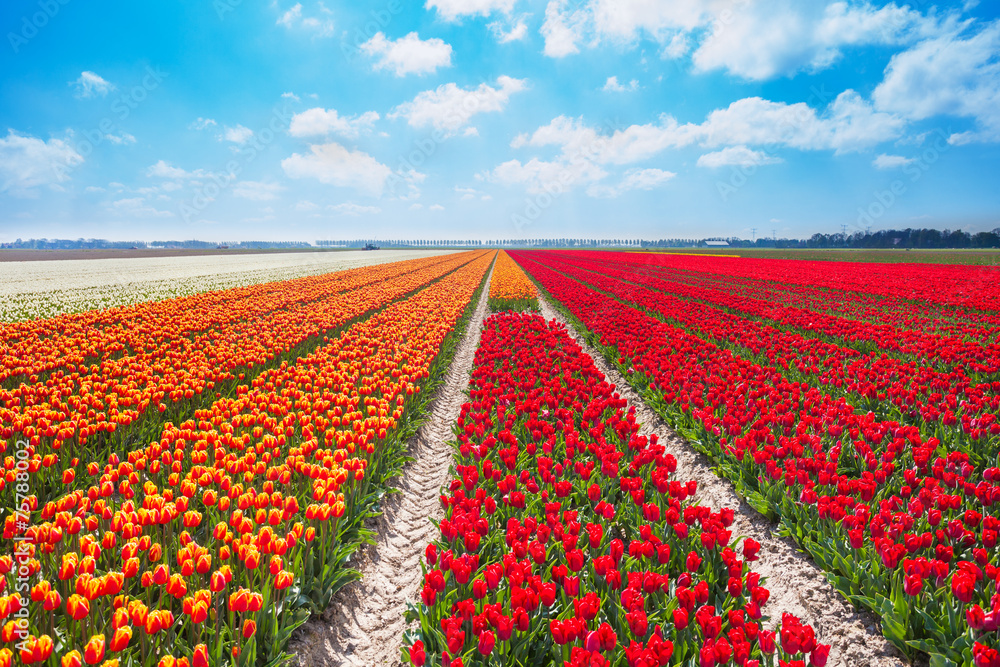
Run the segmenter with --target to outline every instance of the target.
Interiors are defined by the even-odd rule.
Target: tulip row
[[[781,518],[784,529],[798,540],[829,573],[830,580],[851,600],[882,615],[884,634],[905,652],[928,652],[939,664],[1000,665],[996,630],[1000,625],[1000,571],[996,548],[1000,523],[995,508],[1000,498],[1000,471],[995,466],[996,439],[990,424],[972,423],[980,431],[968,451],[949,448],[914,425],[879,419],[804,382],[789,379],[775,367],[746,360],[666,322],[655,319],[546,266],[553,259],[536,253],[515,253],[515,258],[592,333],[605,353],[642,392],[647,401],[711,458],[757,509]]]
[[[640,435],[635,416],[563,327],[534,314],[500,313],[487,320],[472,372],[469,399],[458,418],[455,475],[441,499],[447,515],[439,524],[441,538],[426,547],[421,603],[408,614],[420,627],[408,634],[404,657],[417,666],[564,664],[568,666],[741,665],[824,666],[830,646],[818,644],[813,630],[791,615],[784,615],[777,633],[762,626],[762,609],[770,594],[750,567],[761,545],[732,535],[733,509],[713,511],[692,501],[698,484],[673,480],[676,461],[655,438]]]
[[[915,329],[929,333],[941,333],[982,342],[995,341],[1000,318],[1000,314],[953,306],[945,306],[912,301],[908,298],[880,296],[866,293],[783,283],[779,281],[715,275],[707,271],[682,271],[665,264],[636,264],[632,255],[626,255],[620,260],[637,274],[654,276],[698,287],[709,287],[770,302],[779,301],[785,305],[799,307],[877,324],[888,324],[907,329]],[[833,264],[828,271],[854,270],[850,265]],[[608,252],[607,260],[616,256]]]
[[[603,256],[599,261],[592,257],[573,258],[572,263],[596,272],[628,280],[674,296],[692,305],[700,303],[723,309],[736,316],[787,329],[810,338],[825,340],[870,354],[888,354],[949,370],[957,369],[960,373],[970,372],[972,382],[995,377],[1000,371],[1000,345],[993,342],[979,342],[966,339],[966,332],[959,336],[930,333],[884,323],[875,323],[836,316],[770,299],[757,298],[747,289],[727,290],[720,287],[704,287],[670,279],[638,273],[626,262],[614,262]]]
[[[951,307],[959,310],[996,312],[995,299],[990,296],[990,288],[1000,280],[1000,268],[993,266],[980,266],[933,264],[890,264],[817,261],[799,261],[738,257],[700,257],[696,255],[632,254],[634,264],[664,266],[695,273],[708,273],[723,277],[771,282],[776,280],[797,288],[814,288],[900,300],[921,302],[933,307]]]
[[[15,651],[22,663],[69,667],[104,664],[212,667],[266,665],[278,660],[291,632],[312,614],[324,610],[336,589],[357,575],[350,567],[352,554],[369,535],[364,526],[405,457],[405,445],[444,370],[493,259],[493,253],[479,253],[432,284],[353,325],[305,357],[270,368],[177,426],[167,422],[155,443],[87,464],[69,492],[31,512],[30,525],[14,524],[4,540],[8,556],[0,557],[0,582],[8,594],[0,597],[0,666],[7,667]],[[31,600],[20,593],[26,582]]]
[[[231,396],[240,383],[250,381],[268,368],[307,352],[357,319],[426,285],[471,260],[473,253],[383,265],[334,275],[295,280],[290,286],[270,285],[192,297],[165,304],[135,306],[95,337],[97,347],[87,352],[66,352],[60,357],[57,350],[74,350],[91,329],[72,327],[69,334],[52,336],[51,355],[64,367],[9,391],[0,390],[0,451],[7,451],[5,478],[0,481],[0,498],[13,504],[14,457],[10,455],[17,441],[28,441],[32,490],[44,503],[64,479],[82,473],[81,464],[154,438],[165,420],[182,421],[217,397]],[[138,325],[133,310],[150,315],[149,323]],[[91,354],[104,355],[100,362],[86,365],[86,358]],[[37,353],[15,346],[23,354]],[[106,311],[96,317],[112,318]],[[201,300],[204,307],[193,308]]]
[[[925,433],[933,433],[947,449],[974,452],[992,450],[991,439],[1000,445],[1000,424],[996,423],[996,415],[1000,410],[1000,382],[977,382],[960,370],[940,371],[925,362],[905,361],[889,357],[883,353],[862,353],[819,338],[810,337],[733,314],[726,309],[699,302],[681,300],[657,290],[664,288],[664,281],[620,271],[610,264],[599,272],[596,266],[564,262],[546,255],[545,264],[570,277],[676,325],[742,357],[766,365],[778,365],[788,379],[820,384],[835,397],[842,397],[865,413],[870,411],[880,420],[891,420],[916,425]],[[961,430],[949,428],[961,423]]]
[[[538,294],[535,285],[505,251],[501,250],[498,255],[491,280],[488,305],[491,310],[495,312],[510,310],[518,311],[529,310],[538,310]]]

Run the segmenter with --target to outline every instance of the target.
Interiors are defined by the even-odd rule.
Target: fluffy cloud
[[[498,21],[488,24],[488,27],[495,36],[498,42],[503,44],[521,40],[526,37],[528,28],[524,20],[519,20],[514,26],[508,29],[502,23]]]
[[[367,54],[377,58],[375,69],[391,69],[399,78],[411,73],[421,75],[435,72],[438,67],[450,67],[451,61],[452,47],[439,38],[421,40],[415,31],[395,41],[387,39],[382,32],[378,32],[369,40],[361,45],[361,50]]]
[[[253,130],[244,126],[238,124],[234,127],[226,126],[219,140],[223,140],[241,145],[246,143],[254,134]]]
[[[348,117],[339,116],[338,112],[334,109],[327,110],[320,108],[313,108],[293,116],[289,130],[290,135],[298,137],[323,136],[335,134],[349,138],[357,137],[363,131],[369,130],[379,118],[379,114],[375,112],[366,112],[358,116]]]
[[[638,81],[634,79],[630,81],[628,85],[623,85],[619,83],[616,76],[610,76],[601,90],[608,92],[633,92],[637,90],[639,86]]]
[[[688,52],[691,42],[697,42],[692,61],[697,71],[722,70],[746,79],[758,80],[827,68],[840,57],[843,48],[852,46],[910,44],[953,28],[958,22],[957,15],[933,13],[926,16],[911,8],[893,3],[878,8],[869,2],[795,2],[791,0],[599,0],[591,0],[571,13],[565,10],[567,0],[549,0],[542,32],[546,40],[545,54],[554,57],[564,57],[578,52],[580,44],[595,45],[605,41],[628,45],[644,38],[660,43],[662,57],[677,58]]]
[[[254,201],[269,201],[275,199],[285,188],[278,183],[255,181],[241,181],[234,185],[233,192],[234,196]]]
[[[632,190],[651,190],[659,187],[675,177],[675,173],[654,168],[627,170],[618,184],[611,186],[600,184],[592,184],[587,191],[588,195],[596,197],[619,197],[622,193]]]
[[[546,7],[545,20],[541,29],[541,33],[544,38],[544,46],[543,53],[547,56],[557,58],[565,57],[580,52],[577,43],[582,40],[587,16],[586,12],[582,10],[571,12],[564,10],[569,0],[550,0]]]
[[[326,37],[334,34],[334,22],[329,17],[331,13],[323,4],[319,3],[320,12],[324,17],[308,16],[303,15],[303,8],[301,3],[297,3],[281,15],[275,23],[289,29],[297,28],[312,31],[316,36]]]
[[[200,169],[190,172],[180,168],[175,167],[163,160],[159,161],[147,169],[147,176],[156,178],[160,178],[170,180],[184,180],[200,178],[208,176],[208,172]]]
[[[904,120],[890,114],[876,111],[855,92],[849,90],[841,94],[821,113],[803,103],[789,104],[752,97],[733,102],[729,107],[711,112],[703,122],[681,124],[666,114],[656,123],[633,125],[607,132],[585,125],[582,120],[560,116],[531,133],[517,136],[510,145],[515,148],[556,146],[561,151],[555,160],[506,161],[481,177],[505,184],[523,183],[533,192],[600,181],[607,177],[605,166],[634,164],[651,158],[666,150],[692,146],[725,147],[719,151],[702,156],[698,165],[708,167],[745,163],[764,164],[775,161],[762,152],[751,150],[746,145],[784,146],[804,150],[833,150],[839,153],[860,150],[900,136]],[[615,196],[642,183],[637,172],[628,172],[621,185],[591,187],[589,193],[599,196]]]
[[[368,206],[355,204],[351,202],[347,202],[339,204],[327,206],[327,209],[338,214],[354,217],[358,217],[364,214],[375,214],[380,213],[382,209],[376,206]]]
[[[83,71],[78,79],[69,84],[76,87],[76,96],[80,98],[91,98],[97,96],[103,97],[116,88],[115,86],[95,73],[90,71]]]
[[[873,98],[878,108],[914,119],[922,119],[941,114],[975,119],[978,125],[977,131],[954,135],[951,143],[967,143],[973,140],[1000,141],[1000,63],[995,55],[1000,51],[1000,22],[994,22],[969,35],[951,34],[922,42],[911,49],[893,56],[886,70],[884,79],[874,91]]]
[[[754,97],[737,100],[726,108],[712,111],[702,124],[680,124],[670,116],[663,116],[658,124],[634,125],[607,135],[601,135],[575,121],[561,117],[535,132],[529,141],[533,145],[560,144],[566,149],[578,151],[585,145],[597,161],[625,164],[647,158],[666,149],[698,144],[706,146],[781,145],[804,150],[833,150],[840,152],[859,150],[899,136],[904,125],[902,119],[890,114],[876,111],[855,92],[849,90],[840,94],[822,114],[804,103],[787,104]]]
[[[482,82],[477,88],[466,90],[453,83],[444,84],[433,90],[421,92],[411,101],[399,105],[389,117],[393,118],[404,117],[413,128],[432,127],[449,135],[454,135],[464,128],[468,134],[468,123],[473,116],[480,113],[503,111],[511,95],[526,88],[526,81],[501,75],[497,80],[497,88]]]
[[[204,130],[212,126],[216,126],[217,124],[215,120],[210,118],[204,118],[200,117],[193,122],[187,127],[194,130]]]
[[[529,193],[540,193],[544,191],[559,192],[581,184],[591,183],[602,179],[608,175],[606,171],[592,162],[584,159],[547,161],[534,158],[523,164],[520,160],[511,160],[501,164],[491,171],[481,175],[486,180],[506,185],[520,184],[526,186]]]
[[[915,161],[915,159],[896,155],[880,154],[873,161],[873,166],[879,169],[893,169],[902,167]]]
[[[286,175],[292,178],[313,178],[323,183],[340,187],[348,187],[373,196],[382,196],[386,182],[392,173],[389,167],[379,162],[370,155],[358,150],[352,151],[335,142],[310,146],[310,154],[301,155],[296,153],[281,162]]]
[[[516,0],[427,0],[425,7],[428,11],[434,7],[442,18],[448,21],[454,21],[464,16],[487,16],[496,11],[508,13],[512,10]]]
[[[720,69],[744,78],[758,80],[792,75],[799,71],[825,69],[838,60],[843,47],[881,44],[892,45],[910,42],[940,30],[941,26],[936,18],[929,18],[908,7],[899,7],[892,3],[880,8],[867,4],[849,5],[845,2],[834,2],[826,5],[777,1],[755,4],[746,11],[733,11],[729,21],[716,20],[711,31],[693,55],[696,70],[705,71]]]
[[[8,129],[8,135],[0,138],[0,192],[8,193],[20,197],[32,197],[36,195],[34,188],[45,185],[53,185],[69,180],[68,170],[84,162],[84,158],[71,146],[65,141],[53,138],[46,141]]]
[[[765,151],[756,151],[741,145],[729,147],[700,156],[696,165],[700,167],[715,168],[726,166],[755,166],[780,163],[782,159],[768,155]]]

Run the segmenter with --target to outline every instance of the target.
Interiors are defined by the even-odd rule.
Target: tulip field
[[[758,571],[767,549],[736,530],[737,506],[710,506],[678,464],[677,443],[643,431],[634,406],[597,366],[606,362],[733,487],[754,513],[810,556],[820,581],[872,616],[905,663],[943,667],[1000,667],[1000,271],[992,267],[822,262],[603,251],[478,251],[416,256],[329,272],[297,267],[294,275],[245,276],[144,300],[141,293],[86,309],[16,301],[22,315],[0,325],[0,440],[4,469],[0,484],[0,667],[277,667],[291,662],[291,636],[306,623],[324,623],[336,593],[364,574],[363,553],[376,546],[376,521],[392,498],[422,485],[398,482],[416,455],[410,444],[432,414],[436,393],[453,376],[468,382],[468,401],[440,421],[454,436],[430,444],[455,453],[435,518],[419,541],[419,582],[406,614],[408,629],[391,646],[403,663],[420,666],[799,667],[841,664],[823,628],[775,606],[768,582]],[[480,329],[482,337],[466,344],[463,371],[448,375],[458,345]],[[563,321],[541,316],[551,306]]]
[[[1000,404],[999,271],[986,267],[841,264],[614,253],[562,252],[513,252],[513,256],[662,416],[712,461],[756,510],[771,518],[810,555],[844,597],[878,616],[884,635],[908,657],[928,656],[932,665],[1000,666],[1000,559],[997,552],[1000,430],[996,417]]]

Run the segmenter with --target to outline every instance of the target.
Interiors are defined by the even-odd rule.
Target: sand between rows
[[[488,280],[443,384],[433,402],[429,420],[420,429],[409,450],[415,461],[407,465],[377,524],[377,543],[362,552],[359,568],[363,576],[337,593],[325,613],[309,621],[294,637],[289,647],[301,667],[365,666],[378,667],[399,665],[407,602],[417,602],[422,581],[420,562],[424,547],[438,535],[430,519],[444,518],[439,498],[440,487],[446,483],[453,458],[451,430],[465,401],[470,373],[487,312]],[[678,461],[676,479],[698,481],[698,501],[715,509],[730,507],[737,511],[732,534],[750,536],[763,544],[753,569],[766,578],[771,597],[764,610],[773,627],[787,611],[815,627],[820,642],[832,644],[829,667],[901,667],[907,663],[879,631],[874,615],[854,609],[828,582],[823,573],[790,539],[777,536],[771,523],[738,498],[731,484],[714,473],[707,459],[674,432],[664,420],[643,401],[616,369],[591,347],[571,325],[569,331],[617,391],[635,409],[642,435],[656,434]],[[566,324],[566,320],[544,298],[540,300],[543,316]]]
[[[716,510],[726,506],[736,510],[736,519],[731,529],[734,536],[749,536],[763,545],[752,568],[763,576],[772,595],[762,611],[771,619],[766,625],[773,627],[779,623],[783,612],[794,614],[815,628],[818,642],[832,645],[827,667],[902,667],[908,663],[881,633],[872,614],[859,611],[839,594],[826,579],[822,570],[788,538],[781,537],[773,531],[774,525],[738,497],[731,483],[719,477],[712,469],[707,458],[695,450],[647,405],[621,374],[590,346],[573,326],[568,326],[569,332],[593,359],[596,366],[634,410],[643,435],[655,434],[677,460],[676,479],[698,481],[697,501]],[[544,299],[540,298],[543,317],[567,324],[566,319]]]
[[[445,378],[434,399],[428,421],[422,425],[410,446],[410,455],[415,459],[406,466],[397,482],[398,493],[390,496],[378,521],[376,544],[362,551],[359,568],[363,578],[346,586],[336,594],[324,614],[307,622],[296,634],[289,647],[302,667],[364,666],[377,667],[400,664],[402,640],[406,624],[403,618],[408,602],[418,600],[423,581],[420,563],[425,547],[439,534],[431,519],[445,518],[440,501],[440,489],[446,483],[453,458],[452,429],[467,398],[466,392],[487,309],[492,269]]]

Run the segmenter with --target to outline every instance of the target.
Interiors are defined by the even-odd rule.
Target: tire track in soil
[[[609,364],[602,354],[596,352],[565,318],[549,304],[546,297],[540,296],[541,312],[546,319],[555,319],[568,327],[568,332],[592,358],[597,367],[635,411],[643,435],[655,434],[677,460],[677,479],[698,481],[697,501],[716,510],[726,506],[736,510],[736,519],[731,529],[734,536],[744,535],[761,542],[759,558],[752,568],[766,578],[771,597],[762,611],[771,618],[765,625],[778,626],[783,612],[794,614],[814,628],[819,642],[832,645],[827,667],[900,667],[910,664],[882,634],[873,615],[856,609],[830,585],[822,571],[790,538],[781,537],[772,530],[775,526],[738,497],[731,483],[715,474],[706,456],[695,450],[649,407],[618,371]]]
[[[402,635],[407,626],[403,618],[408,601],[418,601],[423,579],[420,564],[426,544],[437,536],[437,529],[430,519],[439,520],[445,516],[440,501],[440,489],[446,483],[453,458],[453,449],[447,442],[452,439],[452,429],[467,398],[466,392],[487,309],[492,268],[477,305],[442,384],[433,402],[428,420],[421,427],[411,443],[409,453],[413,458],[396,482],[397,493],[387,497],[382,514],[376,521],[376,543],[363,549],[357,566],[363,578],[349,584],[336,593],[326,611],[308,622],[296,632],[288,647],[300,667],[366,666],[379,667],[401,664]]]

